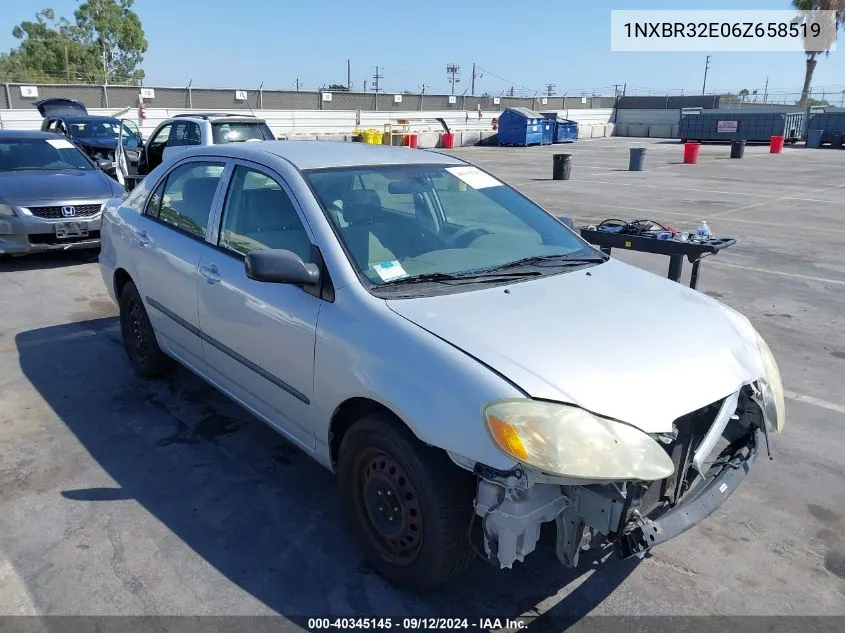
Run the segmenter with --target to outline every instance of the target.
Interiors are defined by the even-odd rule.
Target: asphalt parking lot
[[[786,433],[774,438],[774,462],[761,457],[739,490],[702,524],[640,561],[606,561],[576,573],[561,569],[551,551],[533,555],[510,571],[495,571],[479,560],[463,578],[435,595],[416,596],[398,591],[367,568],[343,520],[332,475],[184,369],[163,381],[143,382],[132,374],[121,345],[116,308],[106,294],[97,266],[77,252],[0,261],[0,606],[1,614],[154,615],[478,615],[502,618],[536,614],[536,622],[556,630],[587,614],[665,615],[688,614],[845,615],[845,209],[845,151],[787,148],[782,155],[770,155],[767,147],[747,147],[744,160],[729,160],[727,146],[703,146],[700,165],[681,165],[682,147],[667,141],[614,138],[537,148],[463,148],[453,153],[478,163],[554,212],[586,225],[607,218],[649,218],[692,231],[706,218],[714,234],[737,237],[737,245],[703,262],[698,288],[746,314],[770,344],[780,364],[787,393]],[[707,345],[707,341],[665,340],[659,322],[649,331],[608,332],[608,338],[651,337],[655,346]],[[669,261],[659,256],[614,252],[618,257],[664,276]],[[552,153],[574,153],[571,181],[551,181]],[[630,146],[648,147],[646,172],[627,172],[627,153]],[[560,315],[561,330],[568,333],[565,314]]]

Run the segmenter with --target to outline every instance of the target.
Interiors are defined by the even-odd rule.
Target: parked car
[[[193,113],[177,115],[159,124],[150,136],[141,156],[137,174],[144,176],[149,173],[165,160],[169,160],[193,146],[205,146],[247,141],[275,140],[274,135],[265,121],[249,115],[224,113]]]
[[[120,138],[127,164],[123,171],[137,170],[143,144],[141,133],[133,122],[119,119],[115,117],[91,115],[80,101],[62,98],[50,98],[34,103],[39,112],[44,118],[41,125],[41,131],[52,132],[65,136],[80,148],[111,176],[118,177],[115,161],[117,161],[116,152]]]
[[[95,249],[99,247],[101,212],[107,199],[124,195],[124,188],[98,168],[91,159],[65,138],[55,134],[31,131],[0,130],[0,254],[19,255],[38,251],[62,249]]]
[[[622,556],[638,555],[682,533],[706,517],[738,487],[760,449],[784,423],[784,397],[778,367],[768,346],[744,316],[706,295],[607,257],[548,212],[483,170],[452,156],[395,147],[307,141],[259,143],[193,148],[155,169],[125,200],[110,203],[105,211],[100,265],[104,282],[119,306],[124,345],[130,362],[140,376],[159,376],[177,359],[337,474],[344,507],[372,564],[388,579],[419,590],[439,585],[465,568],[476,550],[507,569],[534,550],[543,522],[557,527],[557,556],[565,566],[576,567],[581,549],[614,543]],[[638,334],[652,329],[659,322],[661,344]]]

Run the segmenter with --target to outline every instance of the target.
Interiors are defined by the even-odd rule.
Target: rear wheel
[[[119,298],[120,320],[124,347],[135,372],[139,375],[145,377],[156,377],[164,375],[171,366],[172,361],[159,347],[145,308],[138,292],[133,282],[128,281],[122,289]]]
[[[367,558],[380,574],[398,585],[418,591],[432,589],[456,576],[466,568],[473,555],[467,536],[467,528],[473,509],[474,481],[471,475],[458,468],[439,450],[423,445],[403,425],[386,414],[378,413],[366,416],[354,424],[346,434],[341,445],[337,468],[341,495],[347,511],[363,542]]]

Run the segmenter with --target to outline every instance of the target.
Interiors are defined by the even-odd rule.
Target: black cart
[[[601,231],[582,228],[580,232],[581,236],[590,243],[599,247],[606,254],[611,254],[612,248],[622,248],[628,250],[664,255],[669,257],[668,278],[679,283],[683,267],[683,259],[685,256],[692,265],[690,288],[696,289],[698,279],[700,262],[703,258],[714,254],[736,243],[735,238],[711,238],[704,242],[684,241],[673,239],[660,240],[655,237]]]

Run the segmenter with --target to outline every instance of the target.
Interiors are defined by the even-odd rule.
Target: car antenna
[[[248,108],[250,112],[251,116],[255,118],[255,115],[249,103],[248,99],[245,99],[244,101]],[[261,91],[263,87],[263,81],[257,90]]]

